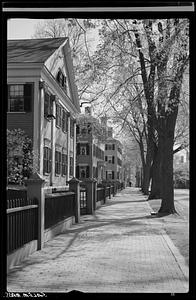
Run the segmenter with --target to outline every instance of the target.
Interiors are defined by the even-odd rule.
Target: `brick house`
[[[108,135],[109,135],[105,143],[105,163],[106,161],[105,175],[106,179],[111,180],[117,180],[122,181],[124,180],[122,164],[122,145],[120,141],[116,139],[113,138],[112,133],[112,128],[108,128]]]
[[[7,129],[21,128],[32,140],[34,153],[37,153],[34,158],[34,164],[40,174],[46,181],[46,186],[65,186],[67,180],[75,176],[76,154],[76,126],[75,119],[80,110],[77,90],[75,85],[73,68],[68,38],[52,38],[48,39],[36,39],[14,40],[8,40],[7,47],[7,73],[8,95],[7,120]]]
[[[77,126],[77,149],[76,153],[77,157],[76,164],[76,177],[81,180],[88,178],[95,178],[99,182],[105,178],[104,167],[105,169],[104,154],[104,145],[103,141],[100,141],[96,136],[96,126],[99,126],[97,119],[91,116],[86,123],[81,124]]]

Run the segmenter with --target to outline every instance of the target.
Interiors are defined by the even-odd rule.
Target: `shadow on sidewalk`
[[[143,235],[149,234],[153,232],[152,228],[147,229],[146,227],[142,231],[141,226],[148,226],[142,222],[137,222],[137,221],[150,219],[155,218],[150,215],[148,215],[137,217],[117,219],[113,218],[104,220],[100,218],[93,214],[94,219],[81,220],[81,223],[75,225],[64,232],[60,234],[53,239],[46,243],[44,248],[40,251],[38,251],[31,255],[26,259],[19,265],[14,267],[9,274],[10,278],[14,278],[18,271],[22,271],[26,267],[40,264],[44,264],[48,265],[49,261],[53,261],[57,259],[67,251],[74,243],[77,238],[81,238],[81,234],[86,232],[90,230],[97,229],[106,226],[114,225],[128,227],[133,228],[129,232],[125,232],[123,235],[127,236],[134,235],[139,233]],[[107,233],[105,238],[110,238],[116,236],[118,236],[118,232],[110,234],[106,228],[105,232]],[[63,244],[63,240],[70,239],[66,246],[62,250]],[[154,233],[159,234],[156,228]],[[46,247],[50,249],[50,251],[46,251]],[[73,238],[69,236],[73,234]],[[135,226],[139,227],[141,228],[135,228]],[[91,217],[93,215],[88,215]],[[77,228],[73,227],[77,226]]]

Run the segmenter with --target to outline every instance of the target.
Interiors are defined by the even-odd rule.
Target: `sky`
[[[10,39],[26,39],[31,38],[34,33],[36,24],[42,20],[38,19],[10,19],[9,21],[8,19],[7,30],[7,38]]]

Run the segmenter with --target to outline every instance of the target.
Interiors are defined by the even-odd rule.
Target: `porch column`
[[[42,176],[43,174],[43,164],[44,148],[43,150],[44,144],[44,96],[45,92],[44,81],[39,81],[39,92],[38,103],[34,98],[34,130],[38,129],[36,127],[38,126],[39,128],[38,133],[38,147],[39,154],[38,152],[39,159],[38,157],[39,163],[39,172]],[[36,139],[37,137],[37,135],[35,131],[34,132],[34,139]]]
[[[74,120],[74,130],[73,145],[73,177],[77,176],[76,175],[76,120]]]
[[[52,158],[51,167],[50,182],[50,186],[52,186],[54,182],[55,172],[55,146],[56,126],[55,127],[56,123],[56,119],[53,119],[52,117],[51,124],[51,144]],[[52,106],[53,104],[52,110],[53,108],[53,115],[56,116],[56,101],[54,100]]]
[[[70,113],[68,113],[68,124],[67,139],[67,181],[69,181],[70,177]]]

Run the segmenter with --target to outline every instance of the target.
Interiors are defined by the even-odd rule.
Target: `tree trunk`
[[[150,195],[149,194],[148,200],[153,199],[159,199],[161,198],[160,191],[161,180],[160,173],[160,148],[155,145],[154,157],[152,167],[151,166],[152,174],[152,179]]]
[[[142,191],[144,195],[148,195],[149,193],[150,177],[151,164],[152,162],[151,158],[149,156],[146,158],[146,162],[145,167],[143,171],[143,178],[142,187]]]
[[[150,132],[153,131],[152,127],[147,130],[151,131],[149,132],[148,137],[147,147],[146,162],[144,172],[144,176],[143,180],[142,191],[144,194],[144,195],[148,195],[149,193],[149,188],[151,176],[151,169],[154,153],[154,145],[153,136],[153,132]],[[152,124],[150,125],[152,126]]]
[[[165,132],[164,136],[159,137],[159,141],[161,157],[160,162],[161,187],[161,197],[162,201],[161,206],[158,212],[159,213],[167,214],[176,213],[175,207],[174,204],[174,197],[173,176],[173,136],[172,136],[167,132]]]

